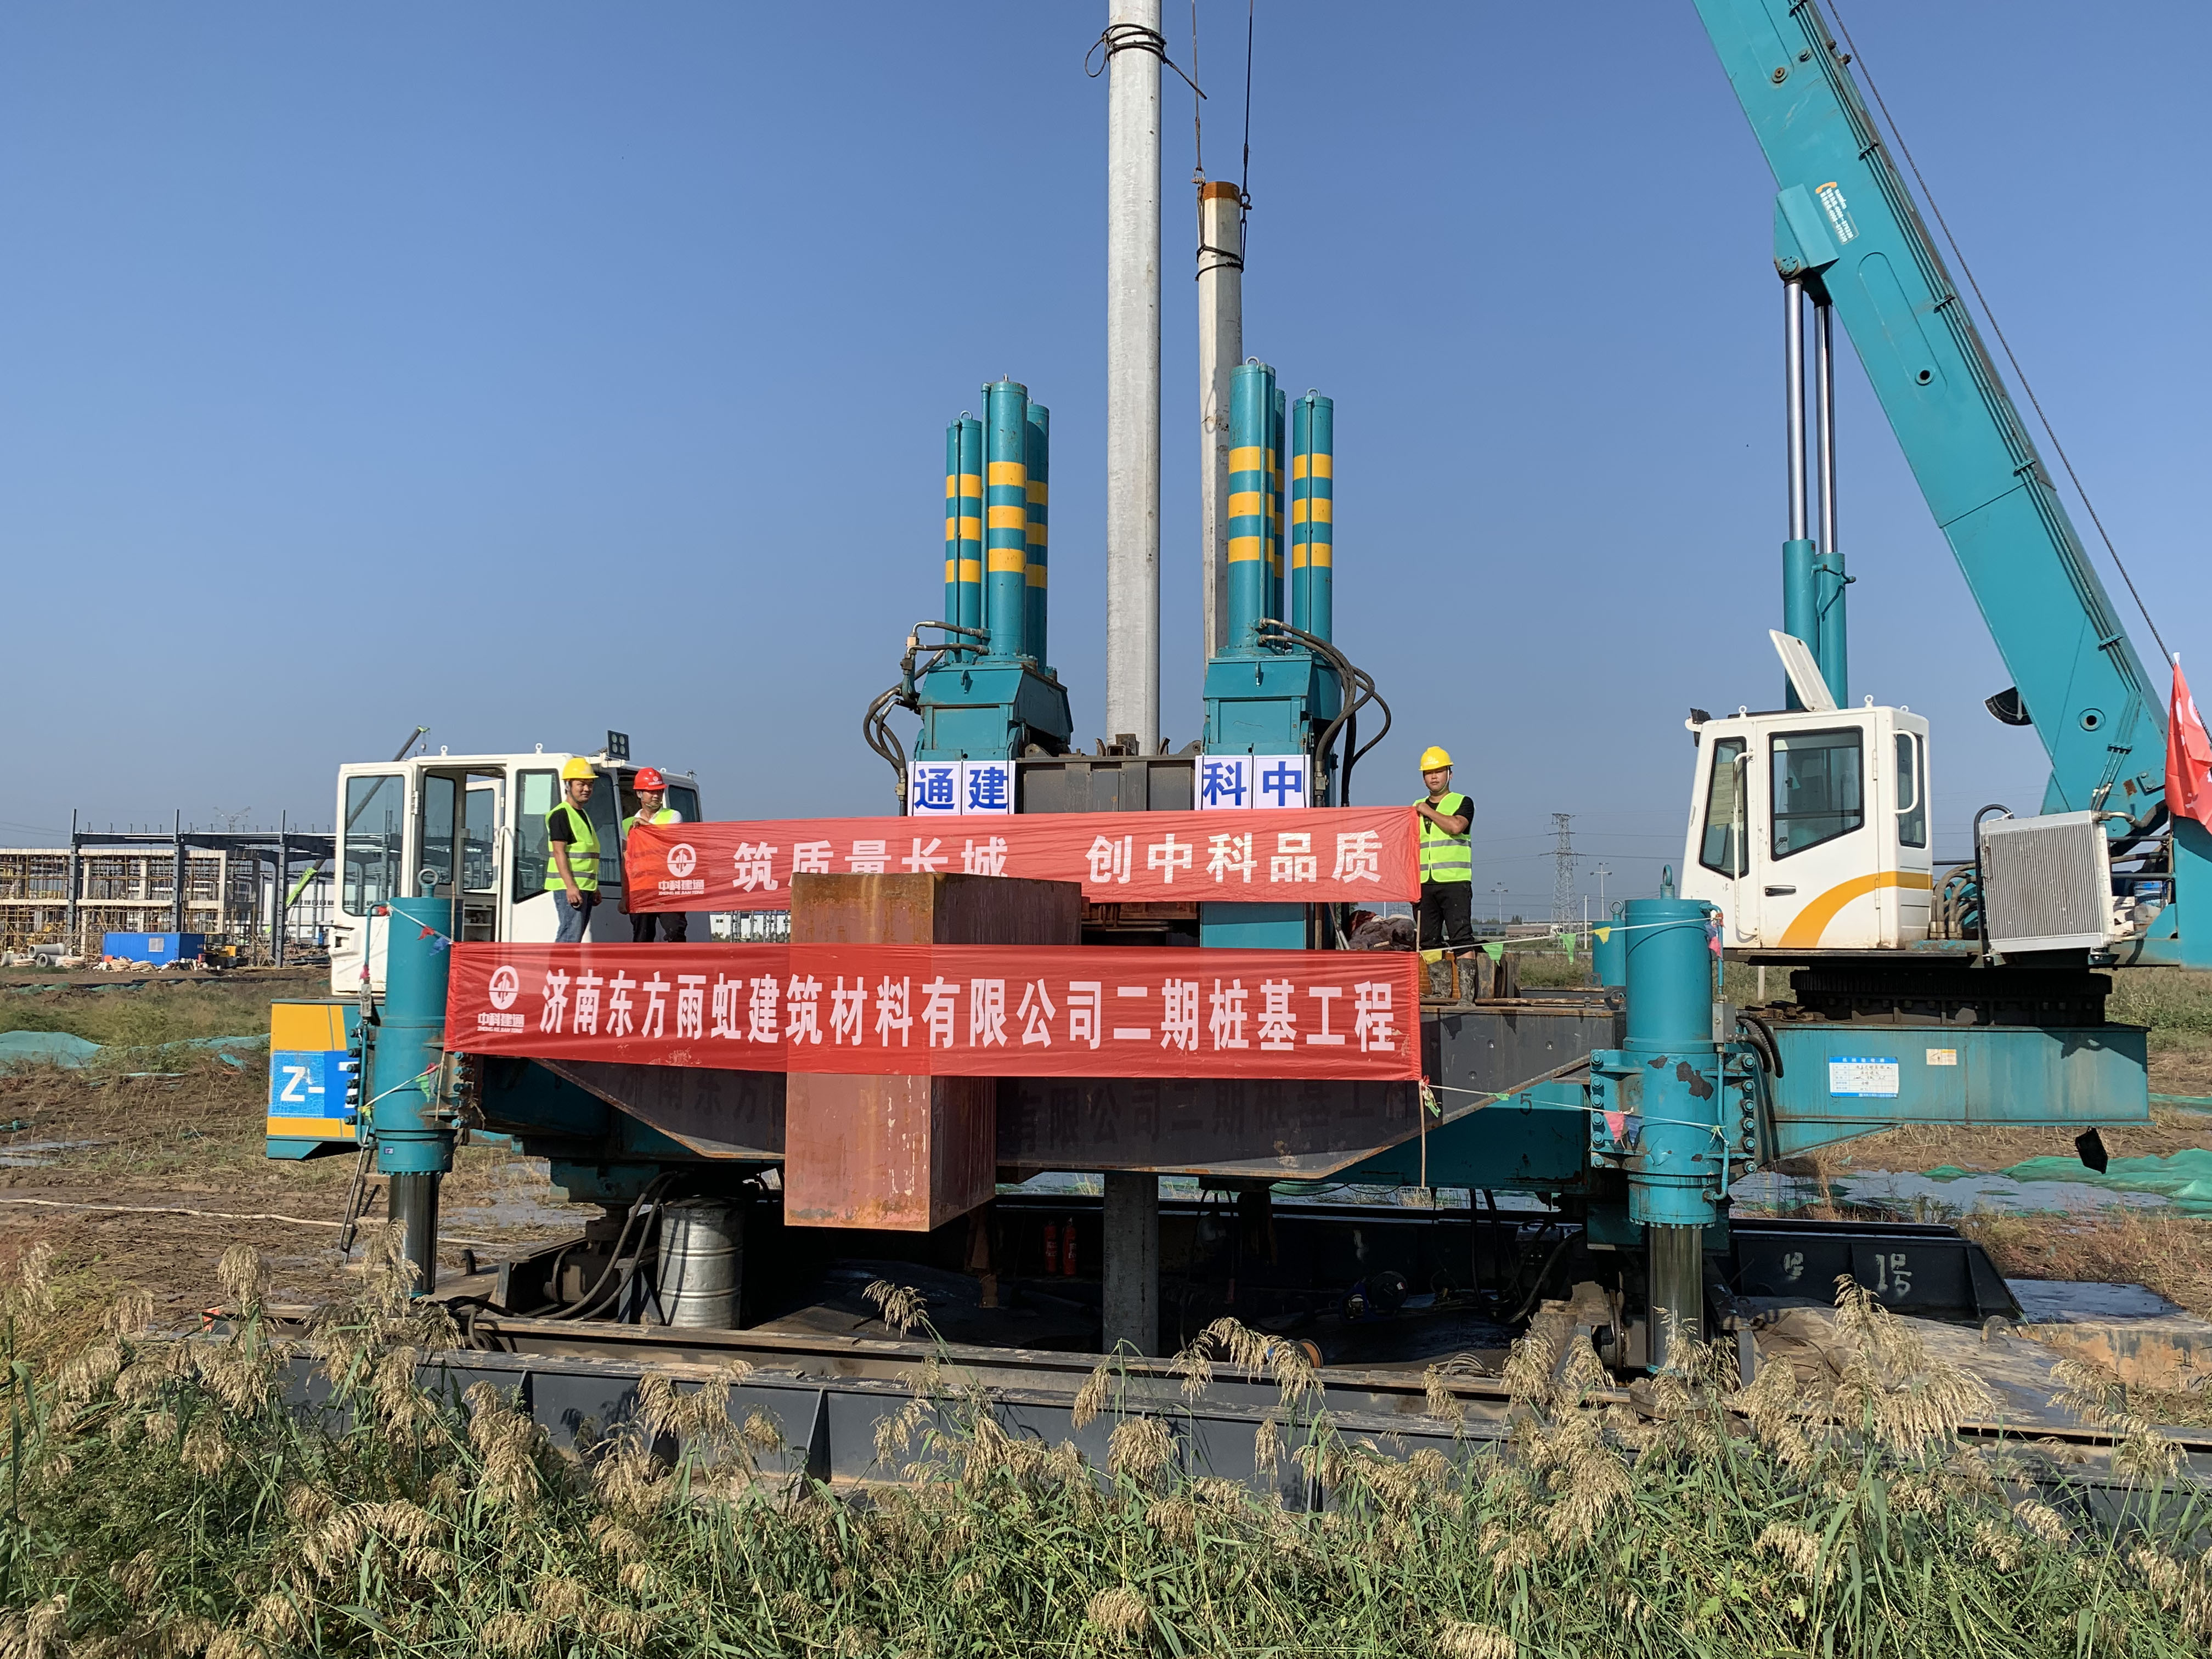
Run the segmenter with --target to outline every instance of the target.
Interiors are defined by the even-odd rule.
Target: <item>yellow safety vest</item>
[[[1443,816],[1462,816],[1468,821],[1468,832],[1451,836],[1425,817],[1419,818],[1420,878],[1424,883],[1472,883],[1471,836],[1474,809],[1472,799],[1461,793],[1449,793],[1432,802],[1425,795],[1414,804],[1427,806]]]
[[[547,891],[566,891],[552,848],[550,833],[556,814],[568,812],[572,828],[572,840],[568,843],[568,865],[578,891],[595,891],[599,886],[598,873],[599,843],[596,832],[586,814],[565,799],[546,813],[549,838],[544,885]]]
[[[683,822],[681,815],[672,809],[665,807],[648,819],[643,818],[643,814],[633,814],[623,820],[621,829],[625,847],[631,830],[641,820],[657,825]]]

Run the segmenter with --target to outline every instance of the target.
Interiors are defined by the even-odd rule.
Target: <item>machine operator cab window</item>
[[[550,942],[556,935],[557,898],[544,887],[548,854],[545,816],[558,798],[558,772],[566,753],[473,757],[420,756],[393,763],[341,767],[337,802],[338,892],[331,935],[331,988],[334,995],[356,995],[365,963],[372,987],[382,992],[386,922],[374,909],[394,897],[455,895],[461,900],[461,938],[470,941]],[[628,941],[629,920],[622,912],[621,818],[636,811],[634,767],[592,759],[600,778],[587,811],[601,844],[599,874],[602,903],[593,915],[589,936],[596,941]],[[699,798],[695,780],[671,776],[666,800],[688,823],[699,820]]]
[[[1710,900],[1724,913],[1724,943],[1733,948],[1883,949],[1927,938],[1932,887],[1927,805],[1927,721],[1905,708],[1865,708],[1743,714],[1696,723],[1698,756],[1681,889],[1684,896]]]

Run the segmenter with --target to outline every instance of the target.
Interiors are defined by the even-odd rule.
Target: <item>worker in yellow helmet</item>
[[[584,940],[592,909],[598,905],[599,841],[587,810],[598,775],[588,762],[577,757],[564,763],[561,769],[563,798],[545,815],[549,853],[544,888],[556,896],[556,944],[575,944]]]
[[[1471,918],[1472,883],[1471,829],[1475,807],[1469,796],[1451,792],[1452,757],[1440,746],[1431,746],[1420,756],[1419,765],[1426,795],[1413,805],[1419,823],[1421,898],[1417,924],[1419,946],[1464,953],[1476,948]]]

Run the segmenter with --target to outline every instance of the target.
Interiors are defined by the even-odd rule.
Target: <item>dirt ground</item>
[[[344,1292],[349,1279],[334,1246],[357,1159],[349,1153],[301,1162],[270,1160],[264,1152],[267,1078],[265,1054],[255,1050],[234,1066],[205,1051],[170,1049],[102,1060],[82,1070],[21,1066],[0,1074],[0,1272],[38,1239],[51,1242],[66,1273],[146,1286],[169,1316],[185,1321],[215,1299],[215,1262],[232,1243],[252,1243],[272,1265],[277,1300],[314,1304]],[[479,1144],[461,1148],[442,1196],[447,1269],[458,1269],[459,1247],[471,1243],[491,1253],[573,1229],[595,1211],[554,1203],[544,1166]],[[52,1022],[14,1029],[73,1029],[96,1040],[100,1034],[69,1004],[95,998],[94,1018],[165,1042],[178,1024],[223,1025],[222,1036],[266,1029],[268,1000],[324,994],[320,975],[263,975],[259,984],[182,985],[158,981],[136,994],[100,988],[48,992],[37,1000]],[[156,1020],[125,1005],[132,994],[180,1005]],[[382,1183],[372,1177],[368,1216],[384,1215]]]
[[[343,1291],[349,1281],[334,1245],[356,1161],[350,1154],[297,1163],[264,1157],[265,1060],[257,1051],[235,1066],[202,1049],[110,1056],[81,1072],[26,1066],[0,1073],[0,1271],[38,1238],[52,1242],[68,1273],[145,1285],[175,1318],[188,1318],[215,1299],[213,1264],[232,1242],[252,1243],[272,1264],[280,1299],[313,1304]],[[61,1030],[108,1043],[145,1043],[265,1030],[270,1000],[327,995],[321,972],[264,972],[205,978],[153,975],[134,985],[97,975],[0,976],[0,1029]],[[2141,1282],[2193,1312],[2212,1317],[2212,1222],[2114,1206],[2093,1212],[2027,1215],[1971,1213],[1959,1218],[2009,1276]],[[595,1210],[556,1203],[543,1165],[482,1145],[460,1148],[442,1200],[449,1271],[465,1245],[491,1254],[574,1229]],[[1785,1166],[1815,1181],[1879,1171],[1997,1170],[2033,1157],[2075,1155],[2066,1130],[1908,1128],[1866,1138]],[[2112,1158],[2162,1155],[2212,1143],[2212,1117],[2155,1106],[2152,1123],[2101,1131]],[[2212,1096],[2212,1040],[2188,1033],[2154,1039],[2150,1086],[2158,1094]],[[381,1183],[373,1181],[369,1215],[383,1214]],[[1851,1213],[1838,1205],[1816,1205],[1803,1214]]]

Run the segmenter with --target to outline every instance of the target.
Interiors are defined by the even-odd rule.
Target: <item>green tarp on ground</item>
[[[0,1032],[0,1071],[15,1064],[48,1063],[70,1067],[81,1066],[99,1051],[99,1045],[65,1032],[19,1031]]]
[[[34,1031],[0,1032],[0,1072],[13,1065],[47,1063],[70,1068],[82,1067],[104,1052],[102,1046],[68,1033]],[[211,1050],[229,1065],[242,1065],[239,1052],[267,1044],[265,1035],[247,1035],[188,1039],[173,1044],[121,1047],[104,1051],[125,1057],[137,1057],[149,1062],[159,1060],[166,1050],[192,1048]]]

